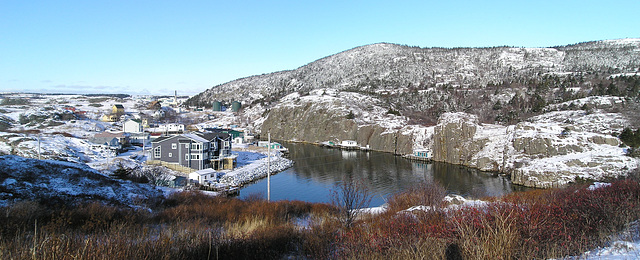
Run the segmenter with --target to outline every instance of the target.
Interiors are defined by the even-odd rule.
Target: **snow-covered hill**
[[[32,159],[11,155],[0,156],[0,206],[6,206],[8,202],[23,200],[31,200],[40,201],[45,204],[55,205],[61,203],[70,203],[92,201],[99,201],[109,204],[136,207],[140,206],[144,207],[156,202],[163,197],[163,192],[149,185],[113,179],[92,168],[81,164],[49,160],[42,160]]]
[[[594,73],[598,72],[613,73],[628,72],[637,73],[640,66],[640,39],[623,39],[584,43],[550,48],[522,48],[504,47],[482,48],[422,48],[386,43],[382,43],[362,46],[320,59],[294,70],[259,75],[240,79],[216,86],[188,100],[186,104],[208,106],[215,100],[230,102],[236,99],[246,105],[274,101],[294,92],[306,93],[314,89],[327,88],[368,93],[404,92],[442,86],[465,89],[483,88],[490,84],[514,83],[529,79],[538,78],[542,75],[563,75],[577,73]]]

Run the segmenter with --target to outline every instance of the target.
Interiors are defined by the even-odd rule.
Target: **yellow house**
[[[108,115],[103,115],[102,119],[101,120],[101,121],[106,122],[115,122],[120,118],[117,115],[113,114],[106,114]]]
[[[112,114],[121,115],[123,115],[125,113],[124,106],[120,104],[114,104],[112,107]]]

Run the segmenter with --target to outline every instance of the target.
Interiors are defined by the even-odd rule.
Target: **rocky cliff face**
[[[267,117],[261,125],[262,134],[270,133],[272,138],[314,143],[320,143],[330,141],[337,143],[346,140],[356,140],[359,146],[365,147],[369,146],[370,149],[398,154],[412,153],[414,142],[413,134],[409,133],[404,128],[406,118],[388,114],[382,108],[374,104],[381,102],[359,94],[328,89],[314,91],[305,97],[295,94],[287,96],[281,104],[271,109]]]
[[[434,155],[433,160],[440,161],[456,164],[469,165],[470,161],[470,156],[478,152],[478,148],[482,146],[481,142],[486,144],[486,140],[478,140],[473,138],[476,133],[478,125],[477,117],[473,115],[462,113],[449,113],[443,115],[439,120],[439,124],[435,127],[435,131],[433,147]]]
[[[625,119],[615,114],[588,114],[583,111],[550,112],[533,118],[529,121],[510,126],[478,124],[475,116],[462,113],[450,113],[443,115],[435,128],[433,140],[433,160],[463,165],[484,170],[511,174],[512,183],[531,187],[546,188],[562,186],[579,178],[597,180],[627,175],[630,170],[638,167],[639,163],[638,159],[625,156],[625,148],[620,147],[620,141],[607,133],[613,131],[620,131]]]

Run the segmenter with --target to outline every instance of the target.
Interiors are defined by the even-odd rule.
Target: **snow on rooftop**
[[[182,136],[184,136],[198,142],[208,143],[209,141],[197,135],[193,134],[182,134]]]

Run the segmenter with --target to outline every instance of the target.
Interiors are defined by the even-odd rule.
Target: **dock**
[[[327,142],[318,143],[318,145],[322,147],[333,148],[337,148],[343,150],[357,150],[368,151],[372,151],[372,149],[367,145],[366,147],[360,146],[354,141],[343,141],[339,144],[329,141]]]
[[[406,154],[408,155],[403,155],[404,158],[414,161],[432,162],[433,161],[431,157],[426,157],[416,156],[412,154]]]

